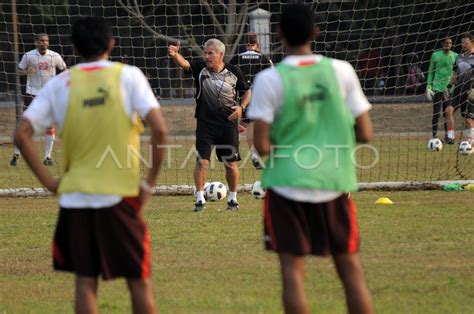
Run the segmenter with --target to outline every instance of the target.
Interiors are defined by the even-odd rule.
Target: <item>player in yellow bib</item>
[[[59,194],[60,211],[53,242],[53,267],[57,270],[75,273],[75,309],[77,313],[98,313],[97,301],[98,275],[106,280],[121,277],[126,279],[130,291],[134,313],[155,313],[151,279],[150,236],[141,211],[149,199],[157,178],[164,151],[163,147],[166,142],[166,126],[157,101],[143,73],[138,68],[107,60],[115,44],[111,28],[102,17],[81,17],[73,24],[71,39],[75,49],[84,61],[49,81],[25,112],[15,137],[16,143],[39,181],[51,192]],[[56,125],[62,142],[64,155],[64,175],[58,180],[54,179],[37,157],[32,140],[33,132],[38,133],[52,124]],[[140,183],[140,171],[138,153],[140,149],[140,134],[143,130],[140,117],[146,121],[151,131],[152,163],[145,180]]]

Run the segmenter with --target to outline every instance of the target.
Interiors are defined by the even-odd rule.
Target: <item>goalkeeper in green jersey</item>
[[[447,133],[445,136],[445,140],[447,144],[454,144],[454,109],[450,101],[451,78],[453,73],[453,66],[457,57],[457,54],[451,50],[452,46],[452,41],[450,38],[446,38],[442,41],[443,45],[442,49],[434,52],[431,57],[428,74],[426,94],[429,101],[433,101],[432,132],[433,138],[437,138],[439,115],[442,107],[444,114],[447,127]]]

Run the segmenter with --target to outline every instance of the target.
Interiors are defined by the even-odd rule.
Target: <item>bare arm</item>
[[[234,106],[230,107],[235,111],[233,113],[229,115],[228,120],[232,121],[233,120],[239,119],[242,117],[243,111],[248,105],[251,99],[251,93],[250,89],[246,91],[242,97],[241,100],[240,106]]]
[[[253,127],[254,128],[253,133],[254,134],[253,143],[255,148],[259,154],[262,157],[270,153],[271,148],[270,135],[270,124],[267,123],[261,120],[255,120]]]
[[[180,42],[178,42],[177,45],[169,45],[168,48],[168,53],[171,58],[176,62],[176,64],[185,70],[189,70],[191,66],[190,65],[189,61],[186,60],[179,52],[180,46]]]
[[[457,79],[457,71],[455,70],[453,70],[451,79],[450,84],[450,85],[454,85]]]
[[[166,147],[165,146],[167,142],[167,133],[168,133],[166,125],[165,120],[159,108],[152,109],[146,116],[145,120],[150,128],[151,132],[151,147],[152,161],[151,168],[149,168],[146,180],[148,187],[154,187],[161,167],[163,160]],[[150,193],[142,188],[140,191],[139,199],[141,206],[145,205],[148,201],[150,197]]]
[[[36,70],[33,66],[28,66],[28,68],[23,70],[19,68],[17,68],[17,71],[16,69],[17,74],[22,75],[31,75],[35,74]]]
[[[243,109],[247,108],[247,107],[249,104],[251,99],[251,95],[252,95],[251,91],[249,88],[244,94],[241,99],[241,105]]]
[[[53,178],[46,168],[37,156],[36,146],[33,142],[32,137],[34,133],[32,126],[29,120],[23,117],[15,134],[14,138],[16,146],[19,148],[27,163],[35,175],[41,183],[51,192],[56,193],[59,183],[59,181]]]
[[[31,75],[35,74],[36,70],[36,68],[30,64],[28,54],[24,54],[17,66],[16,71],[17,74],[22,75]]]
[[[360,143],[366,143],[370,142],[373,138],[373,129],[371,120],[368,112],[366,112],[362,114],[356,119],[355,129],[356,141]]]

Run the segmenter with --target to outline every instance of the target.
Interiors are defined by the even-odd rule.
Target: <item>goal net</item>
[[[16,124],[16,74],[14,21],[18,19],[19,58],[34,47],[34,34],[48,33],[50,42],[50,49],[62,55],[69,67],[80,61],[73,53],[69,37],[71,24],[77,16],[93,15],[106,17],[114,27],[116,46],[110,59],[138,66],[145,73],[162,106],[170,131],[169,147],[158,184],[171,191],[188,191],[193,184],[194,150],[194,91],[192,78],[184,74],[167,55],[167,45],[181,41],[181,54],[190,59],[202,58],[204,41],[216,36],[226,44],[226,60],[245,50],[244,35],[251,30],[259,35],[262,51],[277,64],[284,56],[277,35],[277,26],[282,6],[288,1],[207,0],[154,1],[148,0],[48,0],[36,1],[17,1],[15,17],[12,4],[3,4],[0,19],[0,189],[31,188],[40,187],[21,157],[16,166],[10,166],[9,162],[14,151],[12,137]],[[355,152],[359,182],[405,182],[447,180],[470,180],[474,178],[474,156],[460,156],[457,147],[463,136],[462,120],[458,110],[455,115],[456,127],[456,145],[445,145],[440,152],[429,152],[426,147],[431,131],[432,106],[424,96],[429,61],[433,52],[441,48],[441,40],[449,36],[453,41],[453,51],[460,53],[462,33],[473,31],[474,5],[468,1],[304,1],[315,10],[321,31],[319,40],[313,44],[314,51],[329,57],[346,60],[356,69],[365,92],[373,106],[371,113],[375,130],[375,139],[371,146],[362,146]],[[241,172],[241,183],[249,185],[259,178],[260,173],[253,168],[243,134],[241,144],[243,160],[239,165]],[[56,177],[62,174],[61,143],[56,140],[50,170]],[[224,181],[223,166],[212,158],[208,181]],[[143,170],[148,164],[147,136],[146,132],[143,138]],[[38,152],[43,150],[43,135],[37,135]],[[445,135],[442,115],[439,124],[441,137]],[[25,77],[21,77],[21,93],[25,92]]]

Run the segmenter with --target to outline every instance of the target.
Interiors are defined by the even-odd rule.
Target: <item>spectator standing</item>
[[[357,67],[360,79],[361,79],[363,89],[366,95],[373,95],[375,92],[376,83],[380,73],[382,59],[380,53],[379,49],[372,48],[362,50],[358,56],[357,61]]]
[[[425,77],[423,73],[418,64],[419,60],[418,56],[414,53],[413,53],[408,56],[408,62],[407,60],[408,66],[407,77],[406,88],[408,92],[415,94],[418,89],[423,83],[425,81]]]

